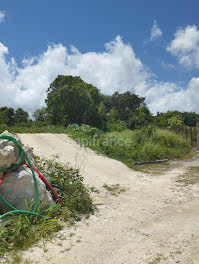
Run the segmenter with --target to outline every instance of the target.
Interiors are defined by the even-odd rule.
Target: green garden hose
[[[37,212],[39,200],[39,194],[37,180],[31,163],[26,153],[22,147],[16,139],[10,136],[2,135],[1,137],[0,135],[0,140],[6,140],[11,141],[17,145],[19,149],[19,157],[17,163],[10,168],[4,170],[0,169],[0,172],[6,173],[14,170],[19,166],[22,161],[22,155],[23,153],[30,167],[32,174],[34,182],[34,185],[36,193],[36,197],[34,207],[32,211],[20,210],[11,205],[0,193],[0,200],[5,204],[12,210],[2,215],[0,215],[0,220],[6,216],[14,214],[19,214],[30,215],[30,220],[35,216],[43,216],[42,213],[54,208],[56,205],[51,206],[50,208],[40,213]]]

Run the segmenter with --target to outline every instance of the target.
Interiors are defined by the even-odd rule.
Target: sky
[[[20,107],[32,114],[37,109],[45,106],[46,92],[50,84],[59,74],[66,75],[80,76],[85,82],[93,84],[103,93],[109,95],[117,91],[121,93],[128,91],[146,98],[146,102],[152,113],[165,112],[169,110],[192,111],[199,113],[199,18],[198,14],[199,0],[169,0],[165,1],[155,0],[66,0],[20,0],[16,1],[10,0],[0,0],[0,106],[6,106],[16,108]]]

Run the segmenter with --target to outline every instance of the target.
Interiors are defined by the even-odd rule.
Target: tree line
[[[3,125],[12,126],[17,124],[26,123],[29,121],[29,117],[28,113],[21,108],[19,108],[16,110],[12,109],[14,108],[5,107],[1,107],[0,110],[0,125]]]
[[[70,124],[86,124],[100,129],[106,131],[121,131],[127,129],[137,129],[152,124],[161,128],[170,128],[177,131],[186,126],[193,127],[199,120],[199,115],[193,112],[168,111],[167,113],[159,113],[155,116],[152,115],[147,106],[144,98],[130,92],[121,93],[116,92],[112,95],[104,95],[94,86],[85,82],[79,77],[67,76],[59,75],[50,85],[47,90],[46,107],[36,110],[33,115],[35,119],[35,121],[30,120],[27,112],[20,108],[16,109],[5,107],[0,107],[0,124],[5,124],[10,126],[22,123],[33,123],[37,122],[43,124],[49,124],[66,127]]]

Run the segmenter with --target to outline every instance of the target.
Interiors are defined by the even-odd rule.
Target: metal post
[[[197,123],[196,126],[197,140],[197,148],[199,151],[199,123]]]

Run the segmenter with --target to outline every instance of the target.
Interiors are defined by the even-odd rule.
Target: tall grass
[[[134,161],[148,161],[160,159],[171,159],[182,158],[189,154],[192,148],[187,141],[180,136],[171,131],[159,129],[153,127],[149,127],[138,130],[126,130],[122,132],[118,132],[100,133],[99,131],[95,134],[90,135],[88,126],[87,130],[83,129],[83,126],[79,126],[74,129],[74,127],[69,127],[67,131],[69,135],[79,143],[110,157],[121,161],[131,167]]]
[[[4,132],[6,130],[10,132],[11,133],[66,133],[66,128],[62,126],[56,126],[38,122],[36,123],[32,123],[34,124],[28,123],[21,124],[14,126],[0,125],[0,133]]]

